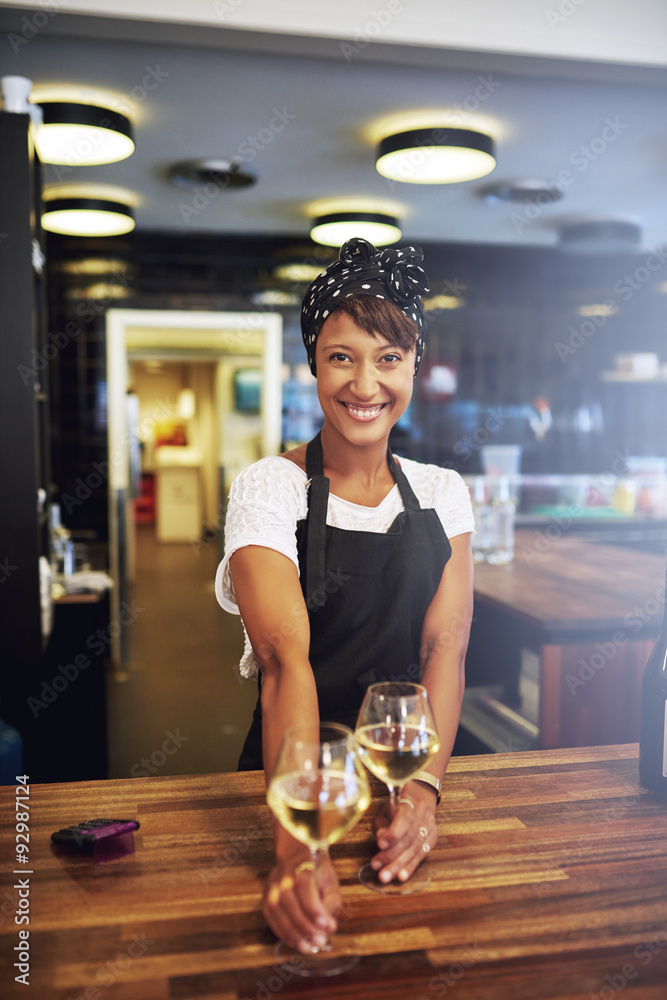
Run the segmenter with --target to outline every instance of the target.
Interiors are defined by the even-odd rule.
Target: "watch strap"
[[[419,781],[428,785],[435,790],[437,799],[436,805],[439,805],[441,798],[441,782],[436,776],[426,771],[420,771],[413,776],[412,780]]]

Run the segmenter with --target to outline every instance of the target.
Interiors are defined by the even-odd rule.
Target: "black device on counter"
[[[131,833],[139,828],[140,824],[137,820],[125,820],[100,818],[91,820],[59,830],[51,834],[51,840],[59,845],[78,848],[84,850],[93,848],[105,839]]]

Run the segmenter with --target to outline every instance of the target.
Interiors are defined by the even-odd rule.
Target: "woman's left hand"
[[[394,812],[389,801],[375,818],[373,825],[377,840],[379,851],[370,862],[372,868],[377,871],[380,882],[388,883],[397,877],[399,881],[406,881],[426,858],[437,842],[438,836],[435,819],[436,797],[434,791],[424,784],[413,781],[404,786],[400,793],[398,809]]]

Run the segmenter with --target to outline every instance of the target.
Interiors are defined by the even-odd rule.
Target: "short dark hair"
[[[357,326],[373,337],[382,336],[391,344],[409,352],[416,347],[419,333],[416,324],[392,302],[372,295],[352,294],[342,299],[327,319],[340,313],[346,313]],[[317,329],[317,337],[324,323],[324,320]]]

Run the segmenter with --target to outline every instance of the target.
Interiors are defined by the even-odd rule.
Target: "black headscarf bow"
[[[420,265],[423,259],[423,252],[418,246],[408,246],[402,249],[385,249],[380,252],[367,241],[360,238],[352,238],[341,247],[339,260],[332,264],[312,282],[304,298],[301,315],[301,329],[311,371],[315,375],[315,350],[317,335],[322,324],[341,299],[354,294],[366,294],[390,301],[416,324],[418,332],[415,366],[415,375],[423,357],[425,321],[421,296],[429,291],[428,277]]]

